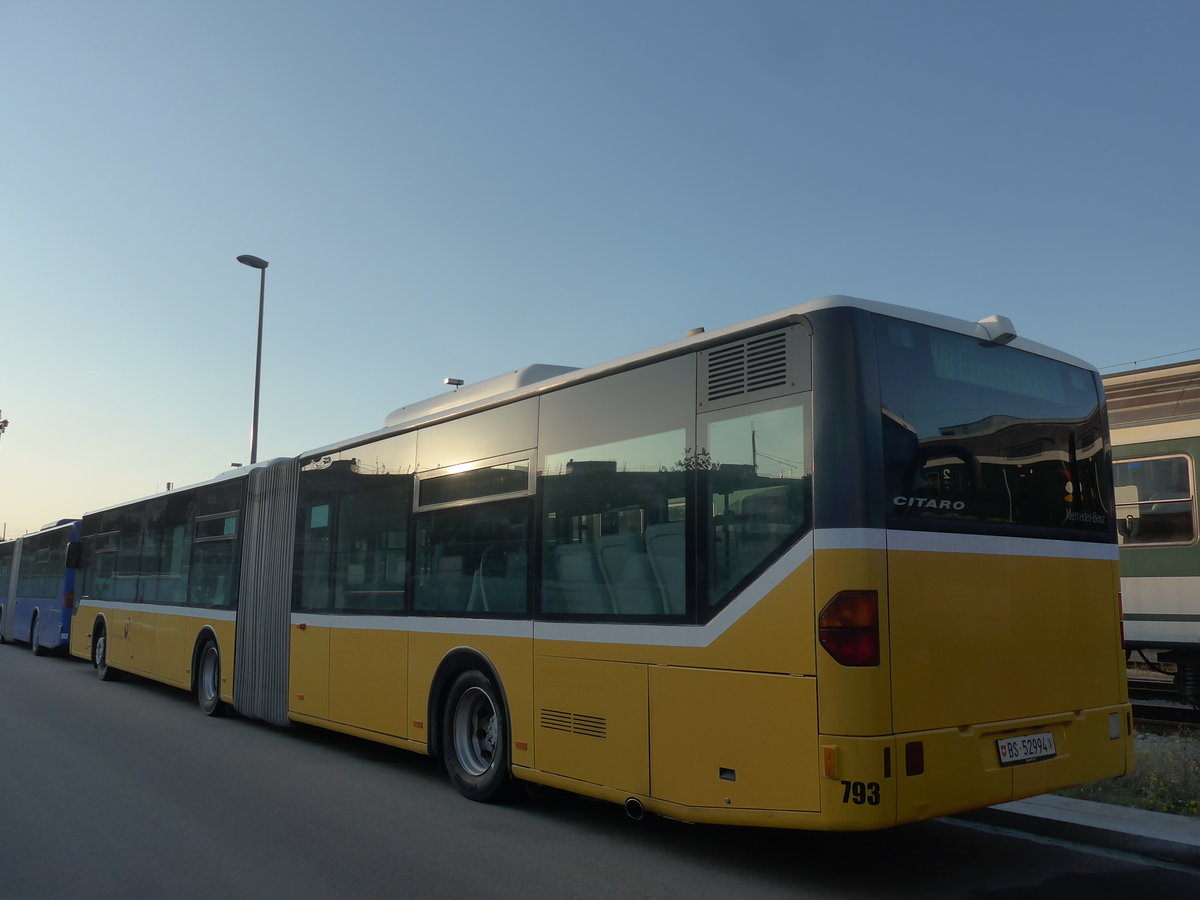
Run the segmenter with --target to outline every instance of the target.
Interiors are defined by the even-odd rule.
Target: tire
[[[41,643],[41,622],[40,617],[36,613],[31,626],[30,643],[33,654],[40,657],[46,654],[47,649]]]
[[[202,643],[196,658],[195,679],[195,693],[199,708],[205,715],[212,716],[221,715],[220,687],[221,683],[219,651],[215,640],[208,636]]]
[[[108,643],[105,629],[101,626],[97,629],[93,647],[93,662],[100,680],[108,682],[119,680],[122,675],[121,671],[109,666],[107,657]]]
[[[482,803],[500,799],[511,785],[509,729],[500,693],[492,679],[477,670],[468,670],[459,675],[451,686],[444,709],[441,736],[442,759],[451,783],[465,797]]]

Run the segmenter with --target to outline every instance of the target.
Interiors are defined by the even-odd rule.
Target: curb
[[[958,815],[962,819],[1087,845],[1115,850],[1200,869],[1200,819],[1051,795],[1036,796]]]

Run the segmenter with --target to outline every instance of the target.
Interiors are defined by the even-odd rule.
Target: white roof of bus
[[[460,391],[450,392],[399,408],[388,417],[383,428],[301,453],[301,459],[317,456],[409,429],[419,424],[440,419],[473,407],[494,405],[523,396],[532,396],[574,382],[592,379],[610,371],[630,367],[642,361],[672,354],[693,345],[719,343],[723,338],[776,324],[783,324],[819,310],[840,307],[852,307],[971,336],[978,336],[978,323],[906,307],[853,297],[832,295],[711,331],[704,331],[673,342],[585,368],[547,365],[532,365],[466,386]],[[253,468],[264,467],[278,461],[274,459],[223,472],[210,479],[134,500],[128,500],[89,511],[88,515],[169,493],[198,487],[245,475]],[[1009,346],[1091,370],[1095,367],[1073,356],[1018,336]]]
[[[87,511],[84,515],[88,516],[101,512],[122,507],[154,498],[173,495],[183,491],[229,480],[245,475],[254,468],[261,468],[283,459],[294,459],[293,458],[278,458],[240,466],[234,467],[206,480],[172,488],[167,490],[137,498],[128,499]]]
[[[822,309],[852,307],[974,337],[979,334],[977,322],[876,301],[839,295],[832,295],[710,331],[704,331],[673,342],[599,364],[579,369],[562,366],[536,365],[519,369],[399,408],[388,416],[382,429],[308,451],[302,457],[316,456],[449,416],[477,406],[490,405],[527,395],[531,396],[575,382],[592,379],[610,370],[624,369],[640,362],[683,350],[690,345],[718,343],[723,337],[792,320]],[[1008,346],[1094,371],[1094,367],[1081,359],[1033,341],[1017,336]]]

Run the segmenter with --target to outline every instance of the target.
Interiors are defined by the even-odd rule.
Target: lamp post
[[[250,465],[256,464],[257,459],[258,428],[262,345],[265,289],[265,271],[268,266],[268,262],[253,255],[239,255],[236,261],[260,271],[260,287],[254,388],[253,405],[253,418],[251,436],[251,442]]]

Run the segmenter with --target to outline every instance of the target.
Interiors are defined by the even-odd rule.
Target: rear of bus
[[[815,478],[815,572],[823,820],[828,827],[863,828],[916,820],[1043,793],[1126,773],[1132,768],[1132,725],[1122,653],[1110,449],[1099,374],[1079,361],[1020,339],[996,342],[951,320],[927,315],[913,321],[868,309],[830,309],[814,315],[814,402],[818,460],[830,460]]]
[[[44,526],[42,530],[9,543],[10,548],[0,553],[0,557],[6,558],[7,574],[0,574],[4,589],[10,591],[6,601],[0,601],[0,639],[27,642],[37,655],[68,646],[72,613],[75,600],[75,567],[78,562],[79,521],[64,518]]]

